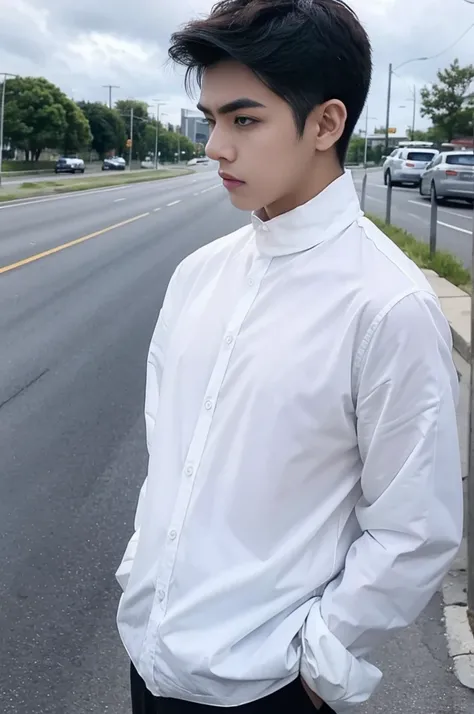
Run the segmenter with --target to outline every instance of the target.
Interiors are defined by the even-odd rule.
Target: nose
[[[206,146],[206,155],[212,160],[219,161],[224,160],[229,163],[236,161],[236,148],[225,130],[216,125],[213,129]]]

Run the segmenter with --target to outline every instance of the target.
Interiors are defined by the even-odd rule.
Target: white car
[[[398,186],[405,184],[409,184],[413,186],[419,186],[422,174],[425,169],[439,153],[437,149],[423,148],[402,148],[393,151],[391,155],[387,158],[383,166],[384,181],[385,185]]]
[[[198,161],[195,157],[187,162],[187,166],[193,166],[197,165]]]
[[[151,159],[147,159],[141,162],[141,168],[144,169],[154,169],[155,167],[154,161]]]
[[[459,151],[443,152],[430,163],[422,175],[420,183],[420,195],[426,197],[430,196],[431,200],[440,203],[444,200],[452,199],[461,200],[474,204],[474,151]]]
[[[118,157],[110,157],[103,160],[102,171],[124,171],[126,168],[126,162],[124,158]]]
[[[77,172],[84,174],[85,170],[85,164],[83,160],[78,158],[61,157],[56,161],[55,173],[70,173],[74,174]]]

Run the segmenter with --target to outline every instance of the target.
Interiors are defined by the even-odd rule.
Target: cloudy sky
[[[120,85],[114,92],[114,98],[137,98],[150,102],[157,99],[167,102],[165,122],[179,123],[180,108],[194,106],[182,90],[182,74],[165,64],[169,37],[173,30],[188,19],[210,9],[213,0],[29,0],[0,0],[0,71],[28,75],[42,75],[60,86],[65,93],[77,100],[106,101],[108,96],[105,84]],[[374,47],[375,72],[369,104],[370,128],[384,123],[388,64],[398,65],[416,57],[437,55],[453,43],[474,21],[474,5],[462,0],[349,0],[368,30]],[[463,64],[474,62],[474,27],[456,46],[435,59],[407,64],[398,71],[393,83],[392,125],[402,132],[411,123],[412,107],[409,100],[414,84],[418,89],[435,80],[437,69],[458,57]],[[417,127],[426,126],[427,122],[418,116]]]

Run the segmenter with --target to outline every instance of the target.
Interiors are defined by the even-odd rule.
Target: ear
[[[325,152],[332,148],[339,140],[343,134],[347,118],[347,111],[345,105],[339,100],[333,100],[328,101],[314,109],[308,120],[308,127],[313,134],[313,142],[315,150],[319,152]]]

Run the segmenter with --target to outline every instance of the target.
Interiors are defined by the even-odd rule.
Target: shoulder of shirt
[[[364,307],[359,317],[359,346],[358,357],[361,357],[377,332],[379,326],[389,318],[393,330],[417,330],[424,321],[431,323],[440,332],[447,343],[451,340],[449,325],[442,311],[438,297],[424,274],[398,246],[370,220],[362,216],[357,221],[361,240],[356,250],[360,252],[361,289],[364,294],[362,302]],[[350,240],[355,236],[352,232]]]
[[[203,267],[213,262],[221,262],[226,260],[239,252],[247,243],[251,235],[252,229],[251,223],[233,232],[211,242],[201,247],[186,257],[179,265],[176,272],[180,274],[180,279],[185,280],[197,272]]]
[[[362,231],[362,235],[366,256],[369,260],[368,266],[372,274],[372,279],[366,283],[374,292],[381,293],[382,298],[389,302],[404,294],[411,293],[426,293],[432,296],[437,297],[424,273],[416,265],[388,236],[366,217],[361,216],[357,222],[358,227]]]

